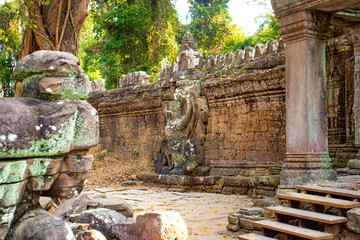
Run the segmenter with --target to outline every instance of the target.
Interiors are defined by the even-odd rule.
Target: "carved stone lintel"
[[[360,1],[358,0],[314,0],[271,0],[272,7],[274,10],[276,17],[278,18],[303,10],[316,10],[324,12],[336,12],[355,7],[359,5]]]
[[[332,15],[324,13],[312,11],[300,11],[283,17],[279,20],[280,26],[280,30],[283,36],[284,42],[299,41],[311,37],[319,39],[324,39],[328,38],[331,31],[332,19]]]

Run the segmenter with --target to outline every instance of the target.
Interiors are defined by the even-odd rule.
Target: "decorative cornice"
[[[327,39],[330,35],[332,24],[332,15],[320,12],[310,11],[300,11],[289,15],[285,16],[280,19],[280,30],[283,36],[284,42],[298,41],[306,38],[311,37],[319,39]]]
[[[271,0],[271,3],[277,18],[280,18],[287,15],[298,11],[305,10],[315,10],[332,13],[341,11],[355,7],[360,5],[360,0],[345,0],[347,1],[341,0]]]

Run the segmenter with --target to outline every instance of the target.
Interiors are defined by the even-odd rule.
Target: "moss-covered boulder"
[[[91,86],[88,78],[83,72],[76,57],[68,53],[52,51],[40,51],[31,54],[20,60],[15,70],[15,77],[18,82],[22,82],[22,98],[0,98],[0,239],[5,239],[7,234],[9,239],[19,239],[21,238],[9,236],[26,236],[20,239],[26,239],[32,236],[32,231],[13,229],[16,223],[25,216],[28,211],[38,205],[40,196],[49,196],[55,199],[67,199],[75,196],[82,191],[92,164],[93,156],[87,151],[98,143],[98,113],[90,104],[85,101],[91,92]],[[47,219],[37,230],[45,232],[44,226],[48,224]],[[62,233],[64,228],[53,226]]]
[[[79,64],[79,60],[73,55],[65,52],[51,51],[37,51],[21,59],[16,66],[14,73],[14,77],[17,82],[22,82],[22,90],[21,97],[27,97],[38,98],[50,100],[65,100],[69,101],[78,100],[86,100],[91,93],[91,85],[87,75],[84,73]]]
[[[88,149],[96,145],[98,141],[98,119],[97,112],[88,102],[76,102],[68,103],[60,101],[55,102],[29,98],[0,98],[0,115],[2,116],[0,120],[0,159],[32,157],[61,155],[74,150]]]

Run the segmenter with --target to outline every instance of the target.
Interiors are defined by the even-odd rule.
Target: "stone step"
[[[301,237],[306,239],[317,240],[328,240],[333,239],[333,235],[329,233],[326,233],[314,230],[304,228],[287,224],[283,223],[281,223],[269,220],[263,220],[259,221],[253,221],[252,223],[263,228],[278,231],[276,232],[284,233],[292,235]]]
[[[305,191],[309,191],[314,192],[327,194],[340,196],[347,197],[360,200],[360,191],[356,191],[338,188],[324,187],[321,186],[308,184],[309,185],[296,186],[297,189]]]
[[[273,207],[266,207],[265,210],[273,212],[277,214],[279,214],[296,217],[298,218],[310,220],[327,224],[336,224],[343,223],[347,222],[348,219],[346,217],[342,217],[326,214],[309,211],[293,208],[280,206],[277,206]]]
[[[327,197],[323,197],[314,195],[299,193],[289,192],[285,194],[277,194],[276,196],[281,199],[293,200],[303,202],[322,205],[327,206],[331,206],[336,207],[342,209],[348,209],[360,207],[360,202],[358,202],[343,200]]]
[[[238,235],[238,239],[245,240],[277,240],[274,238],[272,238],[257,234],[253,233],[249,233],[251,234],[247,234],[239,236]]]

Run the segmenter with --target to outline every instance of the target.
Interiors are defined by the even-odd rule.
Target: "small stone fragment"
[[[347,216],[349,220],[348,221],[346,224],[347,227],[352,231],[356,233],[360,234],[360,208],[353,208],[347,212]]]
[[[89,230],[80,233],[75,236],[77,240],[106,240],[106,237],[100,232],[96,230]]]

